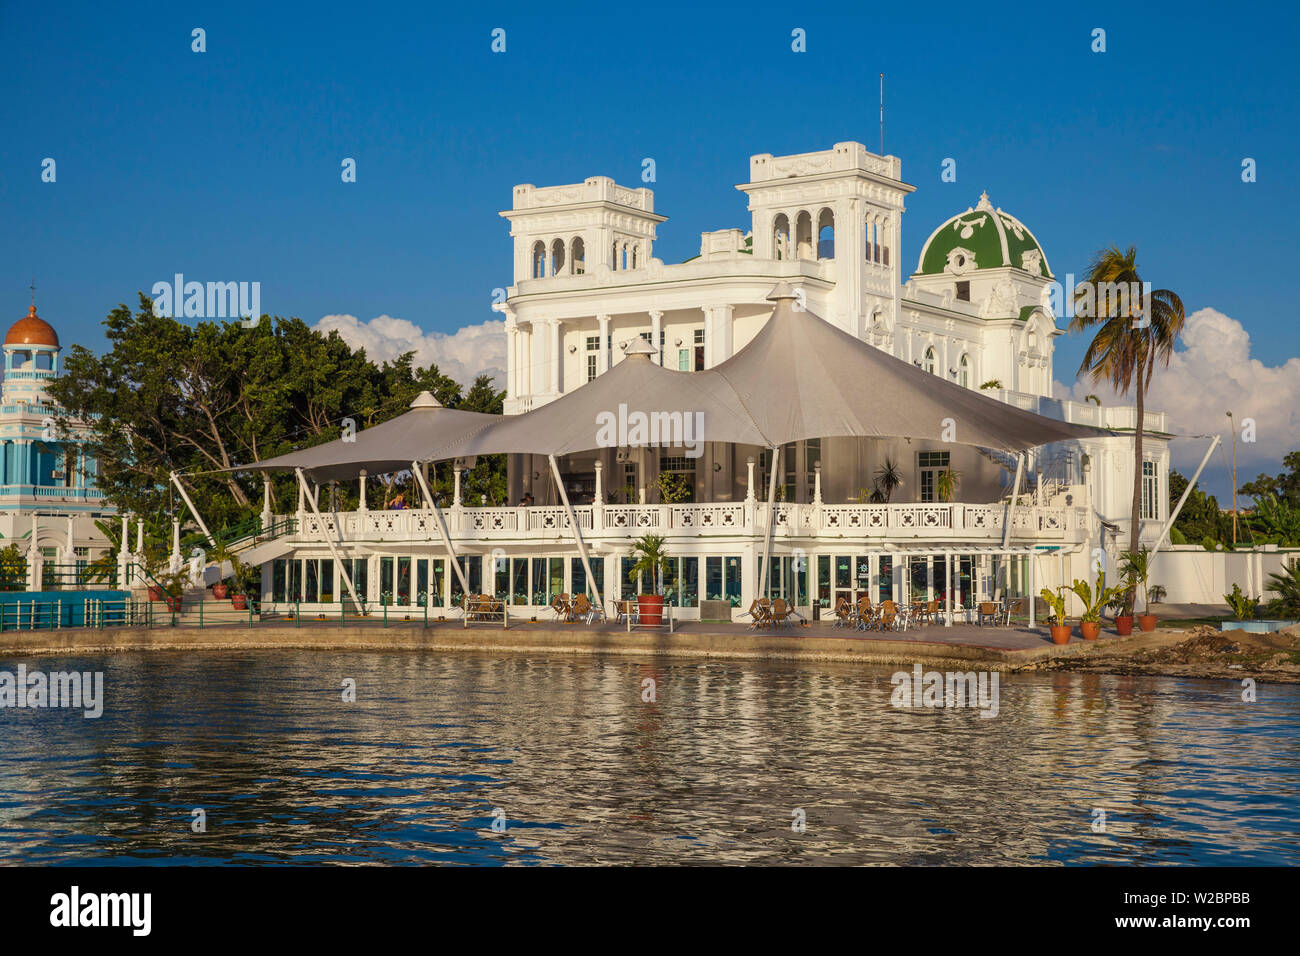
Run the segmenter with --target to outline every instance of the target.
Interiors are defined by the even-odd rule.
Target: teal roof
[[[947,220],[929,238],[923,247],[916,274],[959,274],[976,269],[1012,267],[1026,270],[1039,277],[1051,278],[1051,272],[1041,246],[1027,227],[1015,217],[992,205],[985,193],[977,205]]]

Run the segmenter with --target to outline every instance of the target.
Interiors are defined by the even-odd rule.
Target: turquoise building
[[[60,410],[46,391],[47,384],[60,374],[60,340],[54,328],[38,316],[35,305],[7,330],[3,344],[4,367],[0,401],[0,539],[0,548],[16,543],[27,553],[37,548],[45,563],[73,564],[91,560],[109,545],[95,525],[95,519],[117,514],[96,484],[99,462],[79,449],[74,441],[60,440],[56,423]],[[85,427],[72,424],[73,436],[86,435]]]

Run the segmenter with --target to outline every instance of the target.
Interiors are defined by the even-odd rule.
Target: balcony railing
[[[1004,503],[977,504],[955,503],[839,504],[777,503],[774,508],[774,536],[778,538],[878,538],[885,542],[904,542],[916,539],[978,541],[1001,541],[1008,508]],[[762,534],[767,528],[768,516],[765,502],[739,502],[636,505],[616,504],[575,506],[574,513],[585,537],[593,540],[630,539],[649,533],[675,537],[741,536]],[[323,536],[343,542],[424,542],[440,538],[433,512],[411,509],[298,515],[298,531],[289,539],[320,543]],[[461,507],[443,509],[450,537],[463,542],[503,542],[513,539],[553,540],[572,536],[569,518],[563,507]],[[1052,541],[1070,540],[1087,523],[1086,508],[1035,506],[1021,503],[1014,512],[1013,531],[1018,538]]]

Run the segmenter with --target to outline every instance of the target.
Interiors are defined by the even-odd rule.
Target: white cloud
[[[1238,467],[1241,482],[1254,477],[1258,472],[1279,473],[1282,456],[1300,446],[1300,357],[1293,357],[1276,366],[1251,356],[1251,336],[1240,322],[1212,308],[1204,308],[1188,315],[1182,337],[1183,348],[1175,351],[1167,368],[1157,368],[1147,398],[1147,407],[1167,413],[1170,430],[1177,434],[1221,434],[1229,442],[1227,412],[1231,410],[1239,426]],[[1107,386],[1082,378],[1071,387],[1054,382],[1054,395],[1082,400],[1092,392],[1106,404],[1132,404],[1133,396],[1118,397]],[[1171,444],[1174,461],[1184,472],[1196,466],[1204,453],[1204,442],[1175,441]],[[1252,444],[1241,441],[1241,423],[1249,417],[1256,423],[1256,441]]]
[[[504,387],[506,371],[506,339],[503,320],[489,320],[477,325],[465,326],[453,333],[426,332],[410,321],[385,315],[363,322],[353,315],[325,315],[313,328],[325,334],[335,330],[353,348],[364,348],[369,358],[375,361],[391,361],[403,353],[414,352],[414,362],[419,368],[435,363],[441,372],[468,388],[479,374],[487,374],[499,388]]]

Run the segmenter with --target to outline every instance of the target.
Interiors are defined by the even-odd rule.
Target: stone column
[[[272,484],[269,475],[264,474],[263,479],[263,484],[264,498],[262,512],[262,524],[264,530],[269,528],[272,520]]]
[[[361,469],[359,475],[359,502],[358,511],[363,514],[368,511],[367,494],[367,470]]]
[[[822,495],[822,465],[820,459],[814,463],[814,490],[813,503],[819,507],[823,504]]]
[[[453,507],[460,507],[462,503],[461,494],[461,476],[462,470],[458,463],[454,466],[454,482]]]
[[[175,573],[179,571],[182,563],[182,557],[180,549],[180,521],[178,517],[173,517],[172,522],[172,545],[169,563],[169,569],[171,573]]]

